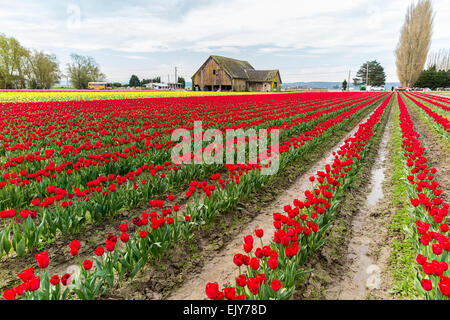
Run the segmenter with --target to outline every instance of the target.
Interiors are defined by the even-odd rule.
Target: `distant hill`
[[[336,89],[340,88],[342,83],[340,82],[294,82],[292,83],[282,83],[282,88],[287,88],[285,89],[292,88],[321,88]]]

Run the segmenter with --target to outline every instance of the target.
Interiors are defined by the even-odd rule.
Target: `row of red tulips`
[[[450,101],[443,101],[436,97],[423,94],[414,93],[410,93],[408,94],[423,100],[445,111],[450,111],[450,106],[437,102],[438,101],[444,102],[448,104],[450,104]]]
[[[430,168],[425,148],[422,147],[419,139],[420,135],[415,131],[406,106],[401,95],[397,95],[400,111],[399,117],[403,140],[405,174],[411,201],[410,213],[412,226],[410,232],[417,254],[417,275],[416,286],[419,292],[428,299],[441,299],[450,298],[450,280],[448,272],[448,265],[450,261],[450,240],[448,236],[449,224],[448,214],[449,204],[445,203],[441,197],[442,191],[435,180],[436,168]]]
[[[450,133],[450,121],[444,116],[436,112],[422,103],[416,100],[412,95],[406,94],[405,94],[410,100],[428,115],[437,125],[437,127],[444,131],[446,134]],[[434,104],[433,102],[430,103]]]
[[[442,95],[436,94],[431,94],[421,93],[417,93],[421,95],[419,96],[424,96],[431,99],[446,103],[446,104],[450,104],[450,98]]]

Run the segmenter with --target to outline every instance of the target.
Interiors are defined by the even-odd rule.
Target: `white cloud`
[[[143,56],[129,55],[124,56],[125,58],[135,60],[146,60],[147,58]]]
[[[203,53],[211,53],[217,51],[238,55],[240,51],[255,46],[255,55],[289,56],[304,59],[321,57],[324,64],[333,62],[333,56],[355,57],[355,64],[374,59],[379,55],[391,57],[386,63],[393,65],[395,47],[409,0],[379,0],[375,2],[370,0],[314,0],[257,0],[201,1],[197,2],[177,0],[170,1],[130,2],[123,1],[113,2],[106,10],[103,3],[66,3],[41,1],[37,2],[23,1],[19,4],[3,1],[0,13],[0,30],[6,34],[14,36],[27,46],[40,49],[53,48],[64,50],[92,52],[96,50],[111,50],[124,52],[123,57],[130,59],[141,59],[141,54],[181,51]],[[436,15],[432,49],[448,46],[450,38],[450,6],[447,0],[434,0]]]

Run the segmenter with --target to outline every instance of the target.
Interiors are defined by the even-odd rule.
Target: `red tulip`
[[[249,277],[247,280],[247,286],[251,293],[255,295],[258,294],[259,290],[259,282],[257,278],[253,277]]]
[[[51,277],[49,281],[50,281],[50,283],[54,286],[58,285],[60,281],[60,279],[58,275],[55,275]]]
[[[16,291],[15,293],[14,289],[6,289],[3,294],[3,296],[5,299],[6,300],[16,300]]]
[[[149,231],[144,230],[140,230],[139,234],[140,238],[145,238],[147,236],[148,232]]]
[[[129,240],[129,235],[125,232],[123,232],[120,237],[120,238],[122,242],[127,243]]]
[[[104,253],[104,248],[102,246],[98,246],[100,247],[97,247],[94,253],[98,256],[102,256]]]
[[[251,268],[251,269],[256,270],[259,268],[259,260],[256,258],[251,258],[250,260],[250,264],[249,264]]]
[[[76,240],[72,240],[72,242],[68,245],[70,249],[70,253],[72,256],[76,256],[77,255],[80,248],[81,248],[80,241]]]
[[[273,270],[277,269],[278,265],[278,259],[269,258],[268,262],[269,268]]]
[[[65,274],[61,277],[61,283],[65,286],[66,286],[70,283],[71,275],[67,273]]]
[[[33,268],[29,268],[16,275],[24,282],[28,282],[26,281],[30,280],[35,277],[34,271]]]
[[[205,291],[208,298],[215,300],[223,300],[224,296],[219,290],[218,284],[216,283],[208,283],[206,286]]]
[[[40,268],[42,269],[47,267],[49,264],[49,260],[48,253],[46,250],[45,252],[39,253],[35,255],[36,260],[39,267]]]
[[[29,291],[36,291],[40,286],[40,277],[35,277],[26,282],[28,292]]]
[[[432,284],[431,280],[427,279],[424,279],[424,277],[421,282],[422,286],[424,290],[428,291],[432,290]]]
[[[254,231],[256,236],[259,238],[262,238],[264,234],[264,233],[263,229],[255,229]]]
[[[272,290],[277,291],[282,287],[282,285],[279,280],[275,279],[271,282],[271,286]]]
[[[83,264],[83,268],[86,270],[90,270],[92,268],[93,262],[92,260],[84,260]]]

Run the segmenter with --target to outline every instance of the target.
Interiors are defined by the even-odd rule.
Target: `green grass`
[[[412,299],[418,299],[417,291],[414,286],[415,280],[415,259],[416,253],[413,246],[412,240],[406,236],[405,229],[411,228],[412,224],[407,210],[409,203],[409,199],[404,169],[401,131],[399,121],[399,111],[398,104],[394,103],[393,124],[391,134],[391,139],[389,146],[393,164],[392,183],[392,194],[393,216],[389,229],[395,237],[393,241],[393,249],[391,253],[389,264],[390,271],[393,278],[392,292],[397,298]]]

